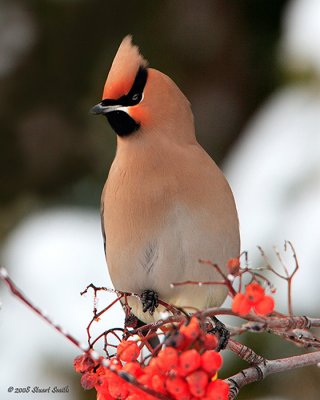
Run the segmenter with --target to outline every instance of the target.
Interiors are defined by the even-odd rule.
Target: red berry
[[[198,370],[193,372],[186,377],[186,380],[188,383],[191,394],[196,397],[202,397],[205,395],[207,384],[208,386],[208,377],[207,373],[201,370]]]
[[[144,372],[147,374],[152,374],[150,375],[157,374],[161,374],[162,372],[160,368],[159,367],[157,357],[154,357],[153,359],[152,357],[148,365],[144,368]]]
[[[270,313],[274,310],[274,304],[275,306],[274,299],[270,296],[265,296],[259,303],[255,304],[254,309],[255,313],[259,315],[266,315]]]
[[[96,370],[96,374],[99,376],[104,375],[108,369],[105,367],[101,365],[100,364]]]
[[[152,388],[156,391],[160,393],[165,394],[167,393],[165,384],[166,378],[164,375],[154,375],[152,378],[151,382]]]
[[[125,399],[128,400],[141,400],[142,397],[140,395],[133,393],[135,394],[131,394]]]
[[[96,389],[98,393],[109,395],[108,385],[109,379],[106,375],[104,375],[99,377],[96,386],[95,384],[95,389]]]
[[[216,336],[213,334],[208,333],[205,335],[204,342],[204,348],[207,350],[212,350],[216,348],[218,344],[218,340]]]
[[[176,398],[181,399],[183,395],[184,396],[189,396],[190,399],[190,394],[189,390],[188,385],[184,379],[178,376],[169,376],[166,378],[165,385],[167,390],[170,394]]]
[[[128,362],[137,360],[140,354],[140,349],[136,342],[131,340],[126,340],[128,341],[121,341],[117,347],[117,354],[121,361]]]
[[[245,290],[246,294],[246,296],[251,303],[254,304],[258,303],[259,302],[263,299],[265,295],[265,291],[264,290],[260,285],[260,284],[256,282],[252,282],[251,284],[247,285]]]
[[[105,393],[97,392],[97,399],[95,400],[114,400],[114,399],[109,393]],[[126,399],[128,400],[128,398]]]
[[[125,400],[128,394],[128,384],[122,379],[114,374],[114,378],[108,382],[108,389],[111,396],[112,396],[118,400]]]
[[[221,354],[213,350],[212,350],[204,352],[201,356],[201,368],[212,376],[221,368],[223,360]]]
[[[132,361],[134,362],[129,362],[124,365],[123,370],[124,371],[137,378],[137,377],[141,376],[144,372],[140,364],[136,361]]]
[[[185,376],[199,368],[201,363],[201,357],[199,353],[194,349],[192,349],[184,352],[180,355],[179,360],[179,366],[178,370],[180,375]]]
[[[192,393],[189,392],[185,393],[181,395],[176,397],[175,399],[178,400],[190,400],[192,399],[191,394]]]
[[[160,351],[156,359],[157,360],[157,364],[160,370],[166,372],[167,372],[173,369],[176,369],[178,364],[178,352],[175,348],[171,347],[166,347]]]
[[[233,298],[232,307],[232,311],[240,315],[246,315],[250,312],[251,306],[251,304],[247,298],[243,293],[237,293],[235,297]]]
[[[166,342],[168,346],[173,347],[179,350],[182,350],[186,348],[191,342],[191,340],[187,338],[184,334],[178,331],[171,335],[169,337]]]
[[[88,371],[92,369],[95,365],[94,361],[86,354],[84,354],[79,356],[74,359],[74,367],[75,371],[79,373],[83,373]]]
[[[180,333],[184,334],[187,338],[188,339],[193,341],[196,340],[201,330],[200,331],[200,327],[199,320],[195,317],[193,316],[190,320],[188,324],[189,325],[182,325],[180,328]]]
[[[81,383],[82,387],[86,390],[90,390],[91,389],[96,385],[98,378],[96,374],[91,372],[87,372],[83,374],[81,378]]]
[[[143,385],[149,387],[149,389],[152,385],[152,375],[146,374],[145,374],[141,375],[141,376],[137,378],[137,381]]]
[[[221,379],[218,379],[208,384],[206,392],[206,396],[211,400],[228,400],[229,392],[229,385]]]
[[[237,275],[239,271],[240,267],[240,262],[239,258],[230,258],[227,263],[227,268],[229,273],[233,275]]]

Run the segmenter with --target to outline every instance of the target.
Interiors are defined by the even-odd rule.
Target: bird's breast
[[[106,257],[111,278],[116,289],[140,294],[145,289],[155,290],[163,301],[181,306],[192,306],[199,308],[222,304],[227,292],[222,285],[183,286],[172,289],[171,283],[189,280],[194,282],[205,281],[216,281],[221,279],[214,268],[199,263],[199,259],[209,259],[224,269],[228,258],[239,256],[239,230],[237,216],[232,194],[222,175],[211,162],[206,165],[206,159],[191,163],[190,168],[190,153],[187,157],[181,158],[174,174],[173,167],[162,170],[160,165],[156,168],[121,169],[114,165],[111,170],[103,193],[102,200],[104,210],[103,223],[106,235]]]
[[[107,224],[106,239],[106,247],[107,261],[111,278],[116,289],[140,294],[144,289],[151,289],[156,291],[161,299],[169,303],[185,307],[190,306],[201,308],[210,304],[215,305],[221,304],[226,294],[224,287],[213,290],[209,286],[201,288],[194,286],[188,286],[173,289],[171,284],[190,280],[195,282],[204,281],[215,281],[220,279],[214,268],[199,263],[199,259],[209,259],[224,266],[229,256],[237,256],[236,237],[233,244],[229,241],[224,243],[219,231],[208,227],[208,219],[205,212],[200,216],[192,213],[183,206],[178,205],[162,215],[162,219],[156,224],[141,215],[145,224],[134,223],[135,217],[130,221],[129,217],[122,221],[123,236],[114,235],[112,227]],[[149,214],[146,210],[145,216]]]

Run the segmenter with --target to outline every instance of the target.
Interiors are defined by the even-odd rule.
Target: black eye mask
[[[103,114],[106,118],[117,135],[122,136],[127,136],[137,131],[140,127],[140,122],[135,120],[124,110],[118,108],[133,106],[139,103],[142,99],[143,93],[146,83],[148,75],[147,68],[140,66],[135,78],[134,82],[129,92],[117,99],[105,99],[91,109],[92,114]]]
[[[148,73],[146,68],[140,66],[136,76],[133,84],[128,94],[124,95],[117,99],[106,99],[102,100],[101,105],[106,106],[117,105],[126,107],[128,106],[132,106],[137,104],[141,101],[143,93],[147,79]]]

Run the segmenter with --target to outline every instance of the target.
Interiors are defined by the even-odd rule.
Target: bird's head
[[[92,114],[102,114],[106,116],[111,126],[118,136],[123,138],[131,136],[139,132],[144,133],[153,133],[161,135],[174,134],[177,138],[181,137],[194,139],[193,117],[188,100],[172,80],[164,74],[154,69],[147,67],[148,63],[140,53],[138,47],[132,44],[132,39],[130,35],[124,38],[117,52],[106,80],[103,92],[102,101],[91,109]]]

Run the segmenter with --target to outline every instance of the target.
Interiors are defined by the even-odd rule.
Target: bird
[[[228,291],[225,285],[201,285],[194,284],[177,286],[172,284],[187,281],[201,282],[222,281],[221,277],[214,267],[199,263],[199,259],[206,259],[217,265],[225,272],[228,259],[240,256],[239,222],[234,198],[228,182],[222,172],[196,139],[194,120],[189,101],[173,80],[163,73],[150,67],[138,48],[132,41],[132,36],[128,35],[122,41],[113,61],[104,86],[102,100],[91,109],[91,113],[105,116],[116,134],[117,140],[116,153],[101,195],[101,218],[107,266],[115,289],[122,292],[137,294],[126,298],[132,314],[142,323],[151,323],[162,318],[166,309],[159,300],[192,313],[210,307],[220,306],[226,298]]]

